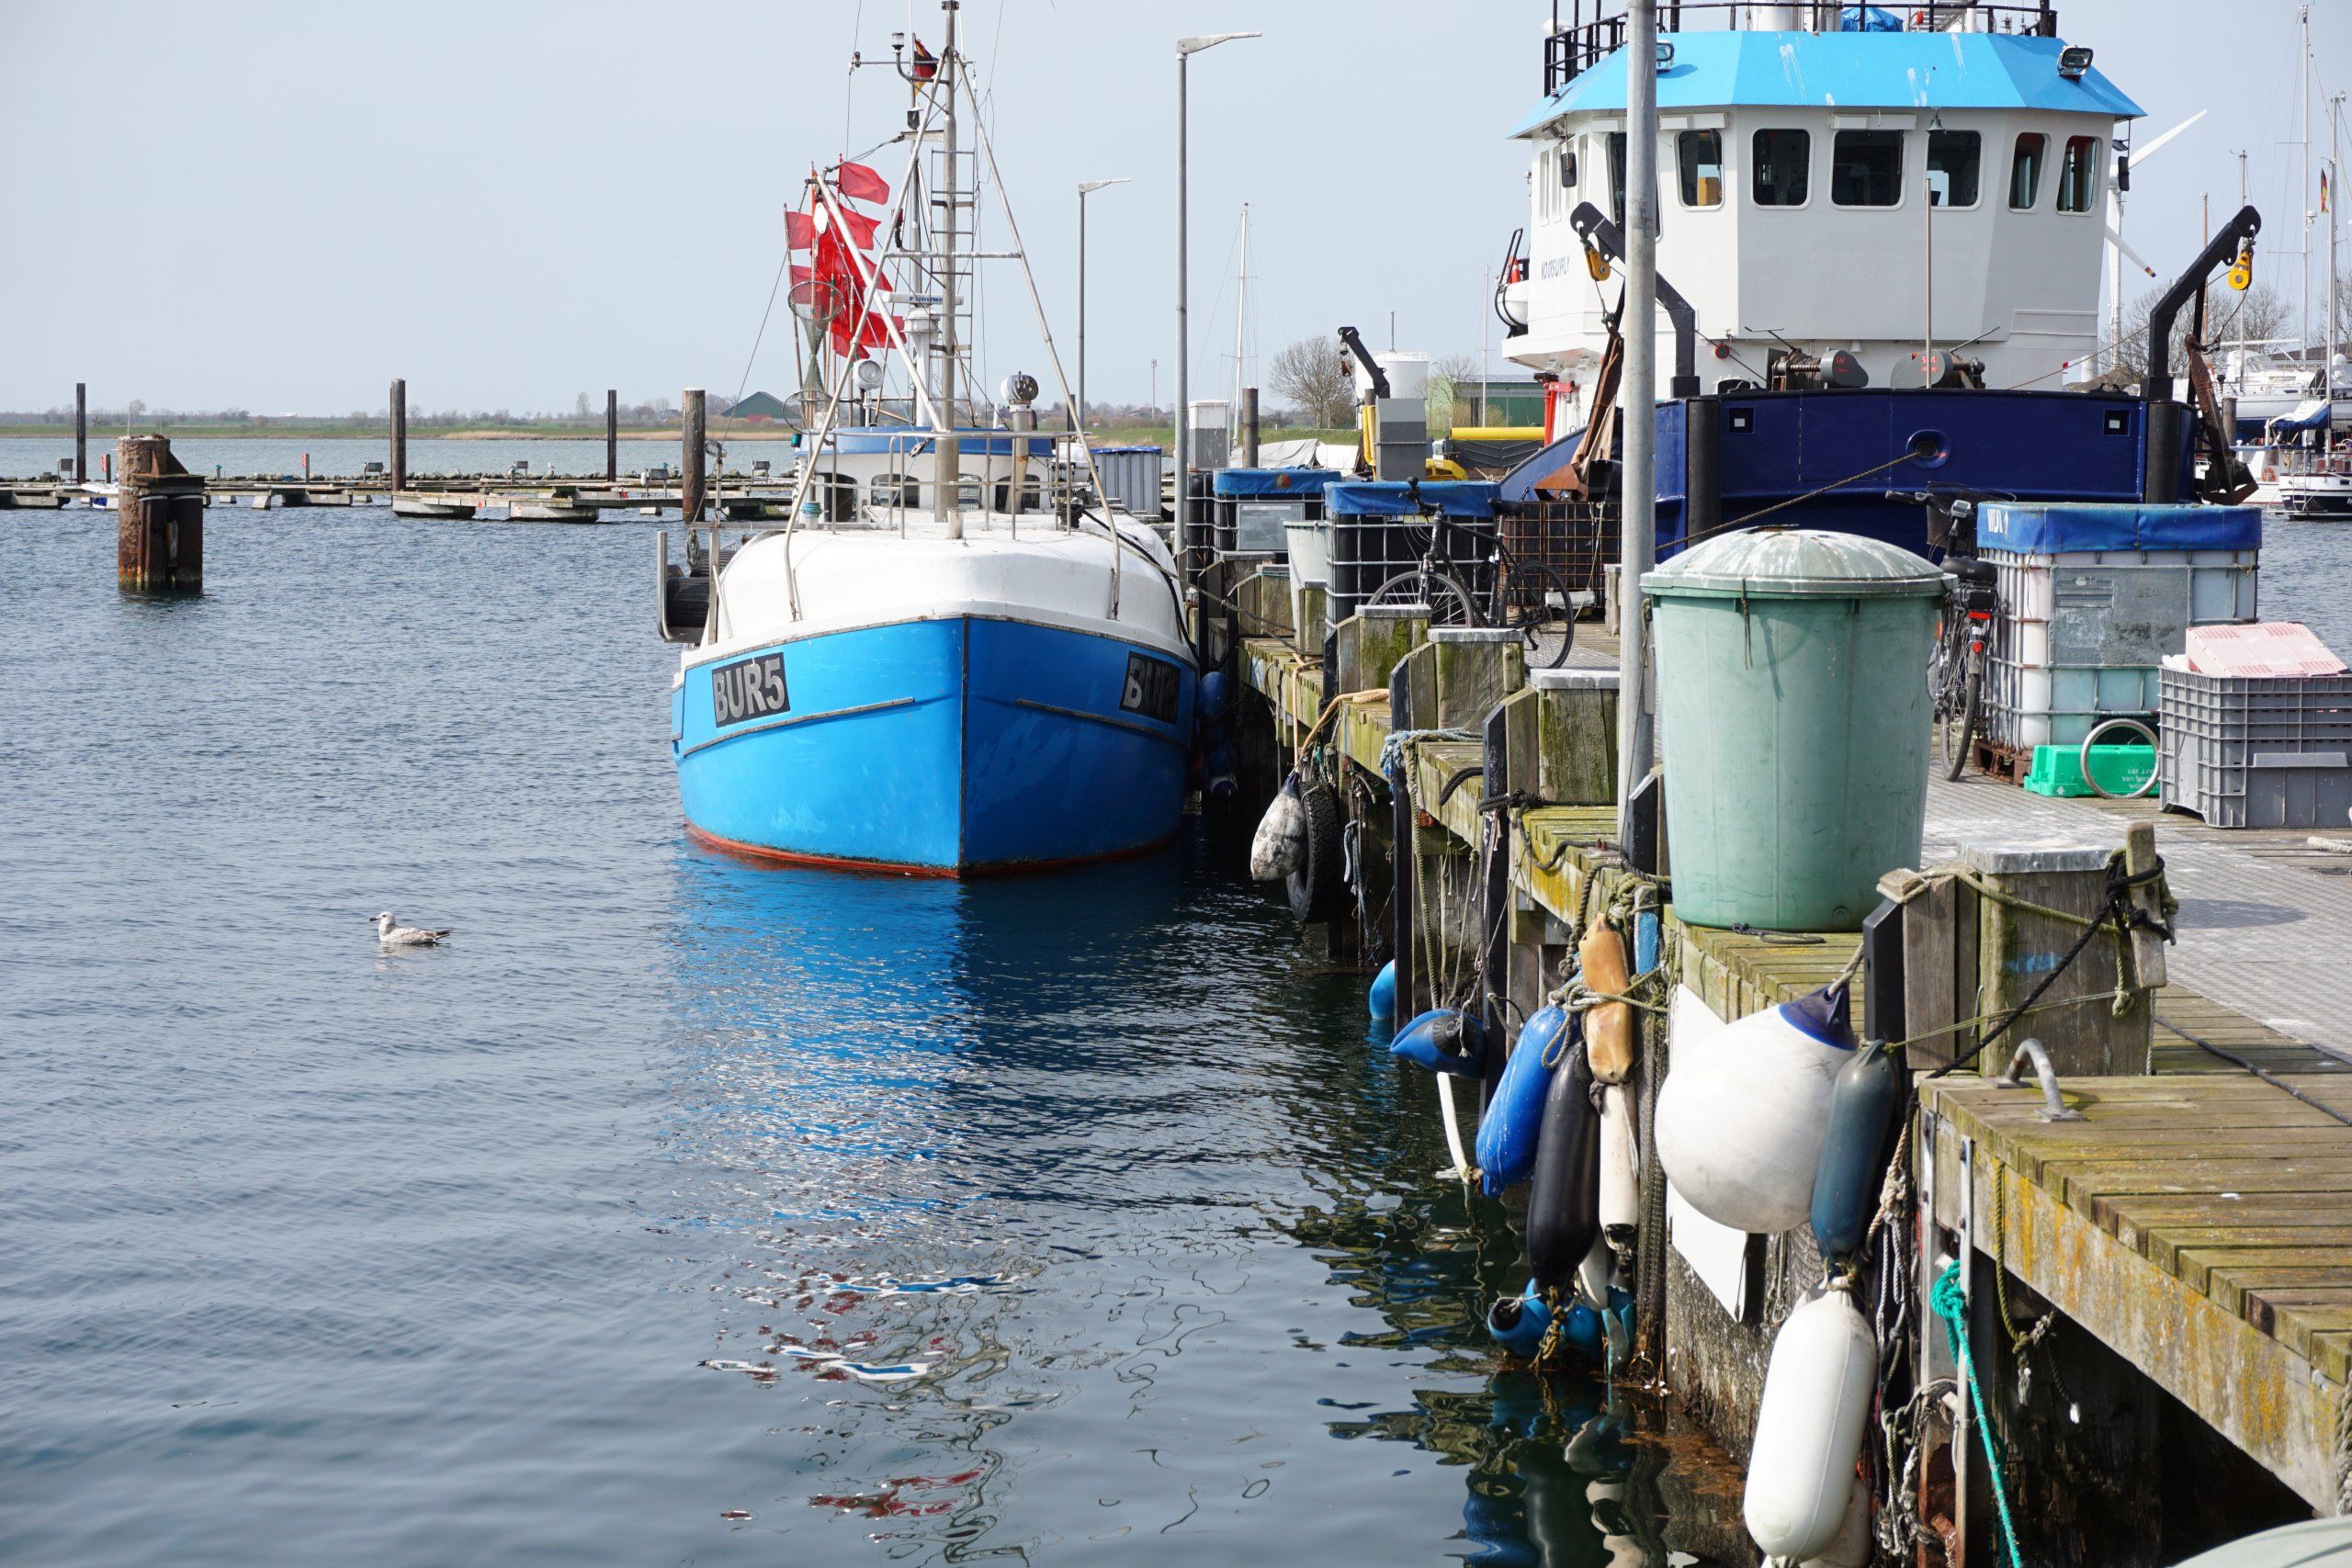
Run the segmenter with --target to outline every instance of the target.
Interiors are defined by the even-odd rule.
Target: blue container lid
[[[1136,455],[1141,454],[1162,455],[1165,449],[1156,445],[1131,445],[1127,446],[1098,446],[1089,448],[1096,456]]]
[[[1498,485],[1493,481],[1438,480],[1434,481],[1370,481],[1329,483],[1325,488],[1327,512],[1335,516],[1395,518],[1419,516],[1430,506],[1449,516],[1491,519]]]
[[[2259,507],[2139,503],[2038,503],[1992,502],[1980,507],[1977,519],[1978,547],[2024,555],[2120,549],[2256,549],[2261,543],[2261,513]]]
[[[1317,468],[1229,468],[1215,471],[1213,490],[1218,497],[1270,497],[1304,500],[1314,498],[1334,475],[1335,470]]]

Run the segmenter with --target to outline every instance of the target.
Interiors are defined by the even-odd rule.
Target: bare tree
[[[1336,340],[1316,337],[1297,340],[1275,353],[1268,367],[1269,386],[1287,403],[1301,412],[1317,429],[1338,429],[1347,424],[1353,391],[1348,359]]]
[[[1479,376],[1476,358],[1464,352],[1439,355],[1430,362],[1426,395],[1428,430],[1432,436],[1449,433],[1456,423],[1471,424],[1479,419],[1473,385]]]
[[[2258,280],[2242,294],[2221,285],[2208,291],[2205,341],[2209,349],[2222,350],[2241,337],[2252,341],[2278,338],[2293,331],[2291,302],[2272,283]],[[2147,337],[2151,314],[2164,289],[2150,288],[2132,300],[2124,312],[2123,335],[2110,360],[2118,379],[2138,380],[2145,376],[2150,363]],[[2168,360],[2176,375],[2184,372],[2185,344],[2194,323],[2195,303],[2193,299],[2174,318]]]

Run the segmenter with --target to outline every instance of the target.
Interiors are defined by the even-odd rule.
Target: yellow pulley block
[[[1610,276],[1611,267],[1608,259],[1589,243],[1584,245],[1584,254],[1589,275],[1594,282],[1605,281]]]
[[[2253,259],[2250,247],[2242,250],[2225,276],[2229,286],[2233,290],[2243,292],[2250,287],[2253,276]]]

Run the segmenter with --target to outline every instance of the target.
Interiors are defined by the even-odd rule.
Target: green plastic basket
[[[2145,789],[2156,768],[2155,748],[2143,745],[2094,745],[2089,751],[2089,768],[2099,787],[2096,791],[2084,776],[2081,747],[2073,745],[2041,745],[2035,748],[2032,762],[2024,786],[2028,791],[2044,795],[2066,797],[2087,796],[2101,793],[2119,797],[2134,795]]]

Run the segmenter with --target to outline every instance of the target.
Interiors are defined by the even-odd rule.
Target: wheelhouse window
[[[1681,202],[1687,208],[1716,208],[1723,202],[1722,132],[1711,129],[1681,131],[1678,140]]]
[[[2048,138],[2043,133],[2030,132],[2019,134],[2015,145],[2008,205],[2016,210],[2030,210],[2036,205],[2040,182],[2046,159]]]
[[[1893,207],[1900,203],[1905,134],[1899,130],[1838,130],[1834,138],[1831,200],[1836,206],[1867,208]]]
[[[1625,224],[1627,139],[1625,132],[1610,132],[1607,137],[1607,154],[1610,186],[1609,196],[1611,220],[1622,232]]]
[[[1805,205],[1809,195],[1810,137],[1802,130],[1758,130],[1752,139],[1752,198],[1758,207],[1796,207]]]
[[[1978,202],[1981,138],[1977,131],[1929,130],[1927,142],[1928,179],[1933,204],[1951,208],[1973,208]]]
[[[2098,194],[2098,164],[2100,142],[2098,138],[2088,136],[2073,136],[2067,140],[2058,185],[2057,208],[2060,212],[2087,212]]]

